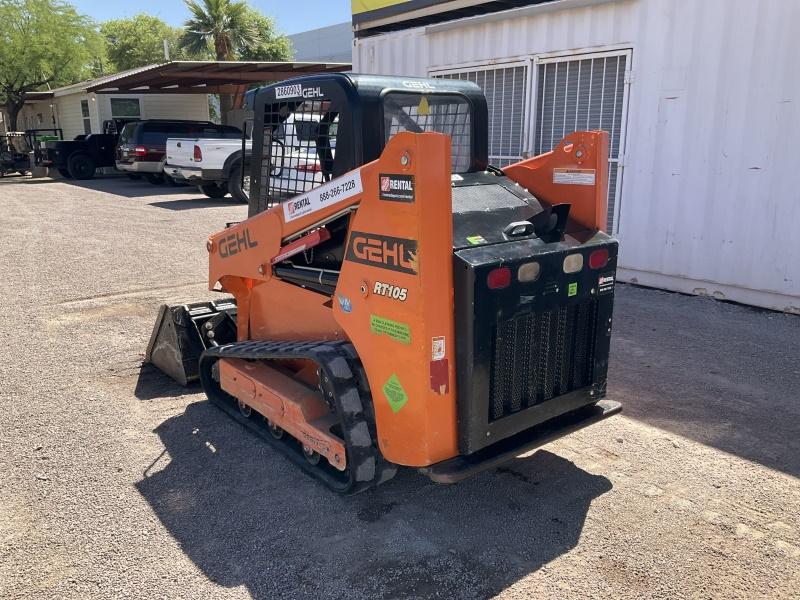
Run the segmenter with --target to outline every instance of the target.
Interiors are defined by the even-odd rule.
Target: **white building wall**
[[[63,130],[64,139],[72,139],[76,136],[84,133],[83,119],[80,102],[83,99],[89,99],[86,94],[80,93],[57,97],[52,99],[53,108],[56,118],[57,126]],[[92,103],[90,100],[90,115],[92,111]]]
[[[555,53],[581,53],[609,49],[632,48],[628,122],[619,217],[620,279],[691,293],[707,294],[765,307],[800,312],[800,245],[795,238],[800,222],[800,189],[795,182],[796,162],[791,141],[800,135],[800,86],[793,49],[800,21],[800,3],[781,0],[630,0],[611,1],[564,0],[556,5],[545,5],[357,40],[353,55],[354,71],[425,76],[436,70],[520,59],[534,61]]]
[[[181,119],[206,121],[210,119],[209,113],[208,98],[207,94],[122,94],[118,95],[90,94],[79,91],[73,93],[27,104],[20,115],[19,124],[20,128],[53,128],[53,112],[55,116],[56,126],[62,128],[65,139],[72,139],[76,136],[84,133],[83,118],[81,110],[81,100],[88,99],[92,133],[101,133],[103,121],[112,118],[110,98],[138,98],[140,103],[141,119]],[[42,123],[39,122],[38,114],[42,114]]]
[[[347,22],[294,34],[289,36],[294,52],[293,59],[297,61],[320,62],[342,62],[349,63],[351,59],[353,34],[351,22]]]
[[[157,95],[143,95],[143,104],[144,118],[150,119],[163,118],[176,118],[190,120],[201,120],[206,121],[210,119],[209,110],[208,95],[204,94],[157,94]]]

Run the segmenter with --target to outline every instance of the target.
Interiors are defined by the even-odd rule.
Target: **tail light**
[[[193,152],[193,158],[195,162],[201,162],[203,158],[201,149],[198,145],[194,145]]]
[[[608,249],[604,248],[595,250],[590,254],[589,259],[589,265],[591,269],[599,269],[604,267],[607,265],[609,256]]]
[[[487,285],[489,288],[494,290],[503,289],[509,286],[511,281],[511,270],[507,267],[498,267],[489,272],[487,279]]]
[[[316,173],[321,171],[321,166],[317,161],[312,163],[308,163],[299,165],[298,164],[297,171],[303,172],[307,172]]]
[[[147,153],[147,148],[143,146],[138,146],[134,147],[133,152],[134,156],[139,157],[145,157]]]

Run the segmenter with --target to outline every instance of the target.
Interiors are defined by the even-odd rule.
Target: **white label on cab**
[[[362,193],[363,190],[360,169],[343,176],[311,191],[283,203],[284,221],[287,223],[313,213],[326,207]]]

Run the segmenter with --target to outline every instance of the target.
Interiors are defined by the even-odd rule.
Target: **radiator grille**
[[[591,384],[593,372],[597,303],[594,298],[583,302],[546,311],[516,316],[496,324],[493,347],[489,410],[489,420],[493,421],[555,397]]]

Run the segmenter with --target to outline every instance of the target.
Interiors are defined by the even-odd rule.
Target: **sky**
[[[248,0],[249,4],[265,14],[275,18],[279,28],[283,33],[290,34],[344,22],[351,19],[350,0],[292,0],[281,2],[273,0]],[[105,0],[68,0],[81,13],[100,21],[131,16],[138,13],[145,13],[156,16],[173,26],[181,26],[189,14],[182,0],[138,0],[128,3]]]

